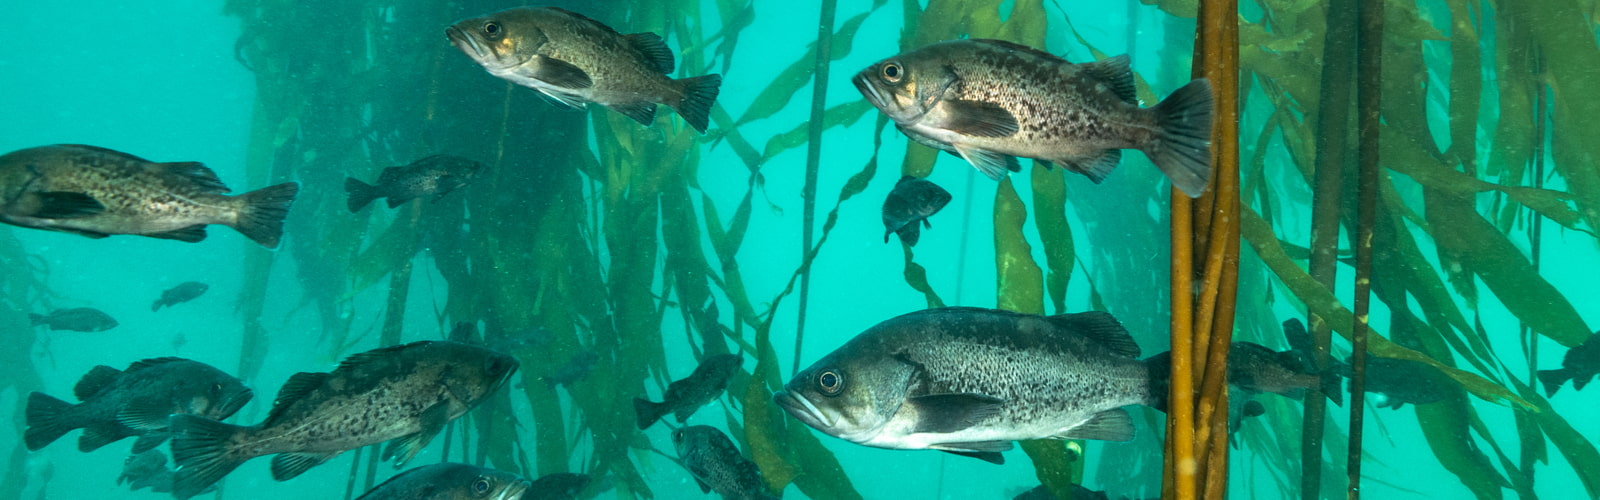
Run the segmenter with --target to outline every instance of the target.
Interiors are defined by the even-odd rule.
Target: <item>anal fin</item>
[[[1020,164],[1015,157],[979,148],[955,146],[956,152],[977,169],[993,180],[1000,181],[1007,175],[1008,171],[1013,172],[1021,170]]]
[[[1131,418],[1125,410],[1118,408],[1098,413],[1085,422],[1054,437],[1060,439],[1088,439],[1123,442],[1132,441],[1134,434],[1134,428]]]
[[[654,121],[656,110],[656,105],[648,101],[639,101],[630,103],[615,103],[607,105],[607,107],[624,115],[643,125],[651,125]]]
[[[1065,165],[1072,171],[1085,175],[1093,182],[1097,184],[1102,182],[1119,165],[1121,154],[1121,149],[1108,149],[1102,151],[1099,155],[1084,161],[1078,161],[1058,160],[1057,162]]]
[[[152,238],[167,239],[193,243],[203,241],[207,236],[206,227],[203,223],[171,231],[156,233],[149,233],[144,235]]]
[[[285,481],[298,476],[313,467],[321,464],[337,456],[339,452],[330,453],[286,453],[275,455],[272,460],[271,467],[271,472],[274,479],[280,481]]]

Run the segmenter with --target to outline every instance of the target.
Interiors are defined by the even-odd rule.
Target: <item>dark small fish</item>
[[[1109,500],[1109,496],[1104,491],[1094,491],[1080,485],[1074,484],[1070,487],[1071,493],[1070,500]],[[1042,484],[1015,496],[1012,500],[1060,500],[1060,498],[1049,491],[1047,487]]]
[[[118,479],[118,485],[127,484],[132,492],[147,488],[156,493],[171,493],[174,479],[174,472],[166,466],[167,458],[159,449],[153,449],[132,455],[125,459],[124,469]],[[216,490],[215,484],[201,493],[207,493]]]
[[[108,330],[116,327],[119,323],[107,314],[96,309],[84,307],[59,310],[53,311],[45,315],[35,314],[29,314],[32,326],[46,326],[52,330],[63,330],[85,332],[96,332]]]
[[[515,474],[459,463],[439,463],[414,468],[396,475],[360,496],[356,500],[472,500],[477,499],[500,500],[522,500],[525,492],[529,491],[530,482]]]
[[[298,183],[285,183],[236,196],[223,195],[230,191],[212,170],[197,162],[157,163],[117,151],[87,145],[53,145],[20,150],[0,156],[0,221],[19,226],[73,233],[98,239],[114,234],[131,234],[196,243],[206,238],[206,224],[228,225],[264,247],[275,248],[281,238],[283,221],[297,193]]]
[[[682,465],[690,472],[704,493],[716,492],[725,500],[761,500],[778,498],[767,493],[756,464],[743,456],[735,445],[722,431],[708,426],[697,425],[683,427],[673,431],[672,439]]]
[[[1340,378],[1332,373],[1321,377],[1312,367],[1304,365],[1306,356],[1293,350],[1279,352],[1253,342],[1235,342],[1230,345],[1228,364],[1228,382],[1233,386],[1256,392],[1270,392],[1301,400],[1306,391],[1320,387],[1321,394],[1337,404],[1342,405],[1342,388]]]
[[[882,220],[886,228],[884,240],[887,244],[890,233],[897,233],[908,246],[914,246],[919,239],[921,226],[932,227],[927,219],[941,210],[953,198],[949,192],[930,181],[910,176],[903,176],[888,195],[882,207]]]
[[[1548,396],[1552,396],[1564,383],[1570,380],[1575,390],[1582,390],[1600,371],[1600,331],[1596,333],[1579,345],[1570,349],[1563,357],[1562,368],[1551,370],[1539,370],[1537,375],[1545,389]]]
[[[354,178],[346,178],[345,189],[349,196],[347,203],[349,209],[353,214],[378,198],[386,198],[389,207],[394,208],[414,199],[432,195],[436,201],[451,192],[472,182],[483,169],[483,165],[476,161],[443,154],[426,157],[404,166],[387,167],[382,172],[376,184],[368,184]]]
[[[279,481],[289,480],[345,451],[388,441],[380,459],[402,466],[423,449],[450,422],[475,407],[505,383],[519,365],[512,357],[474,345],[448,341],[424,341],[377,349],[349,357],[330,373],[297,372],[281,389],[266,420],[255,426],[235,426],[196,416],[174,415],[170,421],[174,436],[171,451],[178,468],[173,496],[181,500],[193,496],[251,458],[273,454],[271,473]]]
[[[997,182],[1010,171],[1020,171],[1016,156],[1056,163],[1100,183],[1119,163],[1122,149],[1141,149],[1184,193],[1197,198],[1206,188],[1211,174],[1209,146],[1214,102],[1209,83],[1203,79],[1192,81],[1152,108],[1140,108],[1127,55],[1077,65],[1032,47],[999,40],[963,39],[927,45],[878,62],[856,75],[852,81],[869,102],[897,123],[897,128],[914,141],[956,154]]]
[[[575,500],[591,482],[591,478],[588,474],[568,473],[555,473],[542,476],[534,480],[521,500]]]
[[[139,453],[153,448],[167,439],[169,414],[185,414],[220,419],[230,416],[252,398],[253,394],[240,380],[206,364],[181,358],[166,357],[137,361],[123,371],[104,365],[95,367],[74,386],[74,394],[82,403],[74,404],[37,392],[29,394],[26,415],[25,445],[31,450],[39,450],[74,429],[85,429],[79,441],[79,450],[87,452],[127,437],[139,436],[133,451]]]
[[[1443,401],[1451,392],[1460,390],[1460,386],[1452,379],[1430,364],[1409,360],[1368,355],[1365,373],[1365,391],[1383,396],[1376,406],[1380,408],[1388,407],[1398,409],[1407,404],[1419,405]],[[1347,377],[1351,375],[1351,368],[1347,362],[1340,365],[1341,373]]]
[[[701,363],[690,376],[670,383],[663,397],[663,402],[657,403],[641,398],[634,398],[637,424],[640,429],[647,429],[666,414],[673,413],[678,423],[683,423],[702,406],[714,400],[724,392],[729,380],[742,364],[742,357],[732,354],[720,354],[704,358]]]
[[[163,292],[160,299],[156,300],[152,306],[152,311],[156,311],[163,307],[168,307],[193,300],[204,294],[209,288],[208,284],[190,281],[180,284]]]
[[[549,386],[554,387],[560,385],[565,385],[570,389],[572,384],[587,377],[599,359],[598,353],[592,350],[583,350],[578,352],[566,363],[557,368],[553,373],[543,379]]]
[[[666,76],[674,71],[674,56],[661,37],[653,33],[621,34],[609,26],[575,12],[553,7],[519,7],[457,22],[446,30],[446,35],[456,47],[495,76],[538,91],[551,102],[570,109],[583,109],[588,102],[598,103],[648,126],[653,123],[658,102],[674,109],[692,127],[703,134],[708,127],[709,114],[719,92],[721,77],[717,74],[675,80]]]

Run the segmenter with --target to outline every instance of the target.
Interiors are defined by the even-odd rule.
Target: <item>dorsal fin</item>
[[[1061,327],[1090,338],[1118,355],[1136,358],[1140,357],[1140,348],[1129,333],[1113,315],[1102,311],[1090,311],[1088,312],[1056,315],[1047,317],[1051,322]]]
[[[300,372],[291,376],[289,380],[281,387],[275,399],[271,411],[262,426],[269,425],[279,418],[288,406],[304,397],[311,392],[322,386],[330,374],[322,372]]]
[[[175,362],[186,361],[190,360],[178,357],[161,357],[159,358],[150,358],[141,360],[133,363],[124,371],[130,373],[143,369],[158,365]]]
[[[109,366],[99,365],[91,369],[74,387],[74,393],[78,400],[85,401],[97,393],[113,384],[123,372]]]
[[[1026,53],[1064,63],[1069,63],[1064,58],[1036,48],[1026,45],[1008,41],[995,39],[972,39],[969,41],[983,44],[1014,51]]]
[[[169,163],[153,163],[148,166],[148,170],[180,183],[191,185],[199,189],[205,194],[217,194],[226,193],[232,191],[220,179],[214,171],[199,162],[173,162]]]
[[[1137,104],[1137,89],[1131,69],[1129,57],[1124,54],[1098,61],[1076,65],[1079,69],[1108,86],[1116,96],[1125,102],[1132,104]]]
[[[585,15],[569,10],[557,7],[542,7],[546,9],[563,13],[578,19],[592,24],[606,31],[620,36],[620,33],[613,28],[607,25]]]
[[[118,157],[125,160],[147,163],[155,163],[143,158],[123,152],[106,148],[95,146],[80,144],[60,144],[61,147],[76,148],[83,149],[89,151]]]
[[[623,36],[633,47],[643,54],[653,69],[664,74],[670,74],[674,69],[674,58],[670,49],[658,34],[646,32],[642,32]]]

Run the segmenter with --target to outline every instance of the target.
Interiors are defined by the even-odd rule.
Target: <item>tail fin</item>
[[[48,316],[33,313],[29,313],[28,315],[32,326],[36,326],[49,324],[50,320]]]
[[[267,248],[276,248],[282,235],[283,222],[298,192],[298,183],[290,182],[272,186],[240,195],[242,203],[237,219],[233,227],[250,239]]]
[[[1342,407],[1343,401],[1343,388],[1342,377],[1338,373],[1331,368],[1320,376],[1320,390],[1324,396],[1337,405]]]
[[[180,500],[187,499],[200,493],[250,458],[250,456],[238,456],[230,446],[232,438],[243,431],[242,427],[223,423],[190,414],[174,414],[170,420],[172,439],[171,450],[175,471],[173,495]]]
[[[1204,79],[1197,79],[1179,89],[1151,109],[1156,115],[1158,135],[1152,142],[1141,148],[1172,182],[1175,186],[1191,197],[1198,197],[1205,191],[1211,176],[1210,142],[1213,116],[1213,101],[1211,85]]]
[[[1570,377],[1567,369],[1546,370],[1539,370],[1536,375],[1544,387],[1548,398],[1552,396]]]
[[[709,122],[709,115],[719,93],[722,76],[715,74],[678,80],[674,81],[681,86],[683,97],[678,103],[668,103],[688,124],[702,134],[706,132]]]
[[[152,312],[158,311],[162,307],[168,305],[163,297],[162,299],[158,299],[154,301],[151,308]]]
[[[70,403],[39,392],[31,392],[29,396],[25,413],[26,429],[24,435],[25,446],[32,452],[41,449],[70,431],[77,428],[63,417],[63,413],[75,406]]]
[[[1592,379],[1596,375],[1592,373],[1586,376],[1577,376],[1572,378],[1574,390],[1582,390]]]
[[[634,398],[634,406],[636,414],[636,421],[639,429],[647,429],[655,423],[666,413],[663,408],[666,403],[656,403],[640,398]]]
[[[1171,352],[1167,351],[1153,355],[1143,361],[1146,366],[1148,375],[1148,395],[1145,405],[1154,408],[1163,412],[1167,412],[1167,406],[1170,388]]]
[[[380,197],[377,187],[354,178],[348,178],[345,182],[345,189],[349,195],[347,206],[351,213],[357,212],[373,201]]]

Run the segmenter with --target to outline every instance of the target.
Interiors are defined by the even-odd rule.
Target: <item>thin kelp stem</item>
[[[1339,241],[1343,175],[1348,131],[1354,48],[1344,41],[1352,39],[1356,20],[1353,0],[1331,0],[1327,8],[1320,93],[1315,152],[1312,226],[1308,270],[1316,281],[1331,290],[1335,287]],[[1323,438],[1327,401],[1324,397],[1304,397],[1301,456],[1301,497],[1306,500],[1319,499],[1321,485]],[[1308,315],[1309,330],[1313,337],[1316,368],[1321,377],[1336,376],[1329,373],[1332,330],[1326,319],[1315,315]]]
[[[1171,194],[1171,249],[1170,253],[1171,313],[1171,383],[1168,396],[1168,416],[1163,498],[1185,500],[1195,498],[1194,402],[1192,318],[1193,314],[1192,277],[1192,200],[1174,187]]]
[[[1358,226],[1355,247],[1356,255],[1354,313],[1355,320],[1352,335],[1352,361],[1348,461],[1348,499],[1359,499],[1362,440],[1364,421],[1364,400],[1370,299],[1370,276],[1373,260],[1372,242],[1377,206],[1379,171],[1379,145],[1381,105],[1381,77],[1383,18],[1383,0],[1362,0],[1358,6],[1357,60],[1358,152],[1359,171],[1358,182]]]
[[[836,0],[823,0],[818,27],[813,75],[813,99],[809,120],[806,170],[802,196],[804,201],[802,256],[810,252],[814,234],[815,208],[822,135],[825,127],[826,94],[832,50],[833,27],[835,22]],[[808,305],[810,272],[808,268],[801,276],[798,303],[798,315],[792,372],[799,372]]]

